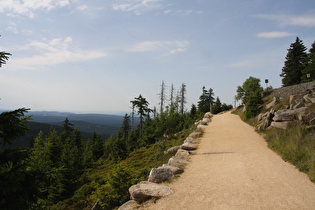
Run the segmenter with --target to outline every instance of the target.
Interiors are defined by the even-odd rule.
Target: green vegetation
[[[250,118],[255,116],[260,112],[260,108],[259,108],[263,101],[262,100],[262,95],[263,89],[260,84],[260,79],[252,77],[249,77],[243,84],[242,86],[237,86],[237,91],[236,100],[242,100],[242,103],[245,104],[246,108],[245,115],[246,118]]]
[[[283,86],[288,86],[303,83],[301,82],[306,82],[315,80],[315,72],[314,68],[315,62],[315,41],[312,45],[312,47],[309,51],[309,53],[306,52],[307,49],[303,43],[303,41],[297,37],[295,42],[291,44],[287,54],[286,56],[286,60],[282,69],[282,74],[281,72],[280,76],[283,77],[282,82]]]

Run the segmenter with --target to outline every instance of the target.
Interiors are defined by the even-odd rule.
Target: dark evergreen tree
[[[315,80],[315,42],[313,42],[312,47],[311,47],[307,56],[307,64],[303,71],[302,80],[302,82],[306,82],[313,81]],[[309,73],[309,79],[307,76]]]
[[[192,104],[191,107],[190,113],[190,117],[193,119],[195,119],[197,114],[197,108],[195,104]]]
[[[287,54],[286,56],[286,60],[282,69],[282,73],[279,75],[284,78],[282,78],[282,85],[284,86],[288,86],[301,83],[302,73],[302,72],[306,66],[307,61],[307,57],[306,48],[301,40],[297,37],[295,42],[291,44]]]
[[[220,100],[218,96],[213,106],[213,108],[212,113],[215,114],[220,113],[222,110],[222,105]]]
[[[210,107],[214,102],[214,95],[213,90],[211,87],[208,92],[208,89],[207,91],[204,85],[202,89],[202,94],[199,98],[198,105],[198,111],[201,113],[205,113],[210,111]]]
[[[13,140],[17,138],[18,137],[25,135],[28,130],[27,124],[31,118],[30,116],[26,116],[25,114],[30,110],[25,108],[21,108],[14,111],[0,113],[0,145],[11,144]]]
[[[141,94],[137,97],[135,97],[135,100],[129,102],[133,103],[132,104],[132,108],[133,107],[138,109],[137,113],[138,112],[140,120],[139,127],[139,128],[141,132],[143,127],[144,121],[144,117],[149,117],[149,113],[152,111],[149,107],[148,108],[149,104],[145,98],[143,98]]]

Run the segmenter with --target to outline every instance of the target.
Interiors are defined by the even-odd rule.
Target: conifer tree
[[[307,56],[307,65],[303,71],[302,80],[302,82],[306,82],[315,80],[315,41],[314,41],[311,48],[310,47],[309,52]],[[308,73],[310,77],[310,78],[307,77]]]
[[[296,41],[290,45],[290,47],[286,56],[286,60],[282,69],[282,73],[279,75],[284,78],[282,78],[282,85],[284,86],[288,86],[301,83],[302,73],[302,72],[306,66],[307,58],[306,48],[303,43],[299,38],[300,37],[296,37]]]

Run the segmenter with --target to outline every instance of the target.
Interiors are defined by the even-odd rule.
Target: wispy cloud
[[[23,15],[27,16],[30,18],[34,18],[35,14],[34,15],[34,11],[39,10],[44,10],[48,11],[58,7],[63,7],[69,4],[69,0],[2,0],[1,2],[0,13],[4,13],[5,12],[8,16]]]
[[[160,51],[167,51],[168,54],[175,54],[180,52],[184,52],[186,51],[188,46],[189,46],[189,42],[185,40],[181,41],[176,40],[174,41],[146,41],[138,43],[135,44],[128,48],[127,49],[126,51],[131,52],[141,52]]]
[[[63,63],[78,62],[96,59],[100,58],[107,57],[109,54],[103,50],[91,50],[71,49],[70,46],[72,39],[71,37],[67,37],[64,39],[53,39],[46,42],[33,41],[24,46],[20,46],[13,50],[18,50],[22,51],[25,50],[29,51],[34,54],[28,57],[12,59],[12,68],[15,70],[25,69],[28,70],[38,70],[47,66],[55,65]]]
[[[133,12],[138,15],[140,15],[146,12],[154,10],[163,8],[161,1],[162,0],[120,0],[119,3],[114,4],[112,7],[113,11],[114,10],[125,12]]]
[[[258,14],[260,15],[256,15],[256,17],[266,19],[275,20],[279,22],[282,25],[301,26],[306,27],[315,27],[315,15],[302,15],[298,16],[288,15],[283,15],[265,14]]]
[[[256,36],[262,38],[279,38],[286,37],[294,35],[288,32],[274,31],[270,32],[262,32],[257,34]]]

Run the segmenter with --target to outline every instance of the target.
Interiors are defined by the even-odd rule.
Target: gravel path
[[[191,156],[189,164],[187,165],[184,173],[177,179],[168,184],[175,192],[171,195],[161,199],[154,203],[150,202],[144,205],[142,209],[175,210],[189,209],[193,210],[214,209],[305,209],[315,209],[315,184],[311,182],[305,174],[300,172],[292,165],[284,161],[275,153],[268,148],[266,143],[262,137],[256,133],[252,127],[241,121],[239,116],[228,113],[214,116],[211,123],[207,127],[196,154]]]

